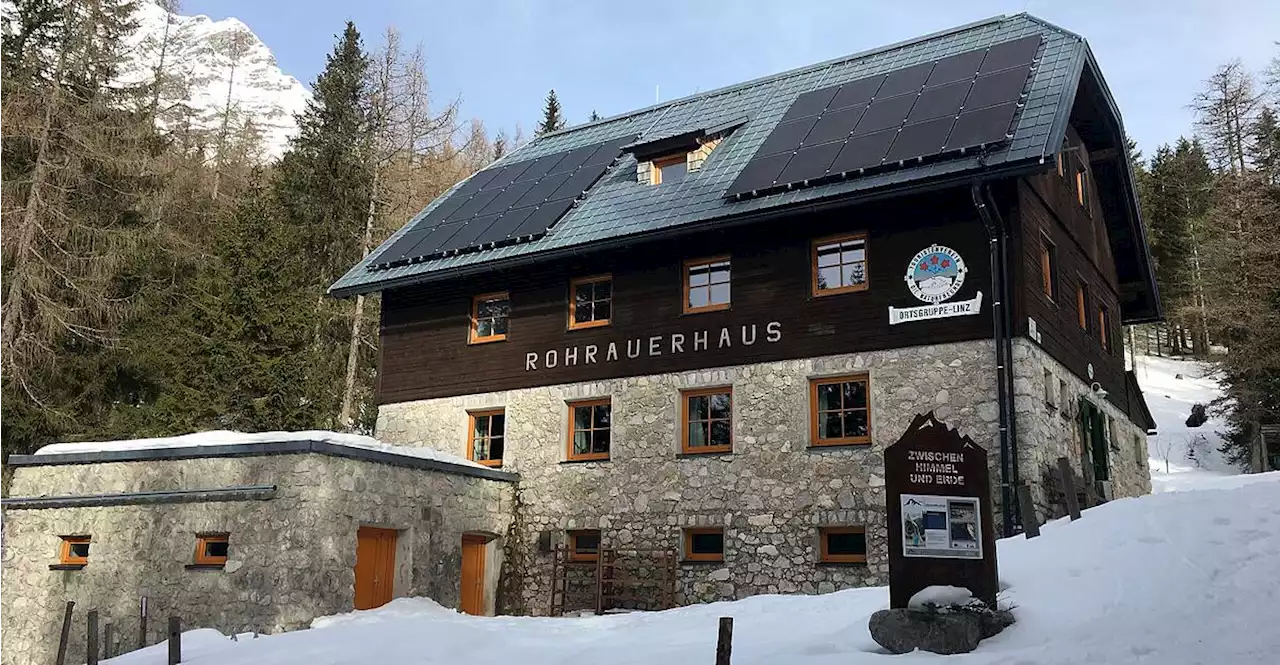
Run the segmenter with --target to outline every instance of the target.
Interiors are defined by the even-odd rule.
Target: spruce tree
[[[541,135],[561,130],[565,128],[566,122],[562,114],[562,109],[556,93],[552,88],[546,97],[542,120],[537,124],[536,131],[537,135]]]
[[[593,109],[588,119],[589,122],[594,122],[600,120],[601,118],[597,111]]]

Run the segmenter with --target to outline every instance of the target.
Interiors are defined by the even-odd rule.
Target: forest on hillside
[[[166,66],[170,31],[145,42],[156,63],[149,73],[122,77],[127,37],[137,28],[135,3],[124,0],[18,0],[4,16],[2,96],[2,388],[3,453],[26,452],[48,442],[162,436],[201,430],[327,429],[368,432],[376,419],[377,298],[330,299],[324,292],[333,281],[449,186],[520,144],[520,133],[490,135],[479,121],[463,121],[456,103],[433,99],[421,50],[405,46],[392,28],[368,45],[352,23],[339,33],[288,149],[278,160],[263,161],[260,132],[228,104],[212,128],[198,128],[183,93],[193,84],[184,68]],[[1232,399],[1219,406],[1230,412],[1231,442],[1247,441],[1260,422],[1280,420],[1280,283],[1272,266],[1280,252],[1280,66],[1258,73],[1228,62],[1194,101],[1201,121],[1184,141],[1156,148],[1148,159],[1132,150],[1168,321],[1164,335],[1175,352],[1202,354],[1213,344],[1230,350],[1215,356]],[[546,99],[537,134],[566,126],[554,90]]]

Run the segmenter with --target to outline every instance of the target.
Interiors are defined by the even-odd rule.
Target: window
[[[1142,439],[1139,435],[1134,435],[1133,438],[1134,455],[1135,463],[1140,467],[1147,466],[1148,462],[1143,450]]]
[[[1056,408],[1056,401],[1054,391],[1055,385],[1054,378],[1051,372],[1048,368],[1043,368],[1044,378],[1044,397],[1046,405],[1052,408]]]
[[[652,165],[652,184],[656,185],[663,184],[674,184],[682,181],[688,173],[688,164],[687,153],[680,154],[653,160]]]
[[[570,424],[568,440],[568,460],[604,460],[609,459],[611,426],[611,399],[604,399],[573,403],[569,405],[570,417]]]
[[[1075,186],[1077,199],[1080,205],[1084,206],[1087,211],[1089,207],[1088,198],[1088,175],[1083,166],[1077,166],[1075,174]]]
[[[859,526],[850,527],[823,527],[819,529],[820,547],[820,561],[824,563],[866,563],[866,548],[865,527]]]
[[[1090,299],[1088,286],[1083,281],[1079,281],[1077,289],[1077,297],[1078,323],[1081,330],[1089,331],[1089,319],[1088,312]]]
[[[1046,237],[1042,237],[1041,251],[1042,289],[1043,294],[1051,300],[1055,300],[1057,296],[1057,273],[1056,246]]]
[[[470,423],[468,438],[467,458],[487,466],[501,466],[503,461],[504,447],[505,413],[502,409],[469,413]]]
[[[724,547],[725,541],[723,528],[714,527],[712,528],[694,528],[686,529],[684,533],[684,557],[686,561],[720,562],[724,560]]]
[[[869,388],[867,375],[827,378],[811,380],[811,446],[867,444],[871,442],[869,431]]]
[[[813,292],[815,296],[827,295],[865,290],[868,286],[866,270],[867,266],[866,241],[866,234],[855,234],[813,241]]]
[[[567,532],[569,562],[594,562],[598,560],[601,537],[600,530],[575,530]]]
[[[1098,317],[1100,343],[1104,351],[1108,352],[1112,352],[1112,334],[1111,317],[1109,308],[1102,304],[1099,309],[1099,319]]]
[[[90,550],[91,536],[84,535],[76,536],[61,536],[61,542],[59,560],[61,565],[82,566],[87,564]]]
[[[732,452],[732,388],[725,387],[682,392],[683,409],[682,418],[683,426],[682,453],[709,453]]]
[[[684,312],[688,313],[728,309],[730,302],[730,258],[726,256],[685,261],[684,287],[685,295]]]
[[[198,534],[194,559],[194,563],[198,565],[215,565],[220,566],[226,563],[229,551],[229,536],[225,534]]]
[[[1059,379],[1058,384],[1058,392],[1059,404],[1062,409],[1062,413],[1064,416],[1067,414],[1069,402],[1068,388],[1065,379]]]
[[[610,274],[572,280],[570,285],[569,330],[605,326],[610,323],[612,290]]]
[[[473,298],[469,343],[481,343],[505,340],[507,332],[510,309],[509,295],[505,292],[480,295]]]

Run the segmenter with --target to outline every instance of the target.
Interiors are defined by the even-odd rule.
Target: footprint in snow
[[[1229,525],[1232,523],[1230,519],[1223,516],[1218,516],[1220,517],[1215,517],[1212,521],[1213,524],[1218,525]]]

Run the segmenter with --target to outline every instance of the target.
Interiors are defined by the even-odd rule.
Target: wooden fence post
[[[731,659],[733,624],[733,617],[720,617],[719,622],[719,626],[715,665],[730,665]]]
[[[99,658],[98,627],[98,613],[96,609],[87,612],[86,657],[86,665],[97,665]]]
[[[102,655],[104,659],[110,659],[114,654],[113,642],[114,636],[114,624],[109,620],[104,623],[103,630],[103,642]]]
[[[1078,520],[1081,516],[1077,493],[1074,483],[1074,474],[1071,468],[1069,461],[1066,457],[1058,457],[1058,468],[1067,506],[1068,512],[1072,521]]]
[[[139,619],[138,650],[147,647],[147,640],[148,604],[146,595],[140,598],[139,613]]]
[[[65,661],[66,653],[68,646],[71,624],[75,602],[67,600],[56,658],[55,665],[63,665]]]
[[[168,665],[178,665],[181,661],[181,619],[177,616],[170,616],[169,621],[168,630],[169,634],[168,639]]]
[[[1034,502],[1032,498],[1030,485],[1024,483],[1017,487],[1017,497],[1019,504],[1023,530],[1027,539],[1036,537],[1040,535],[1040,527],[1035,510]]]

